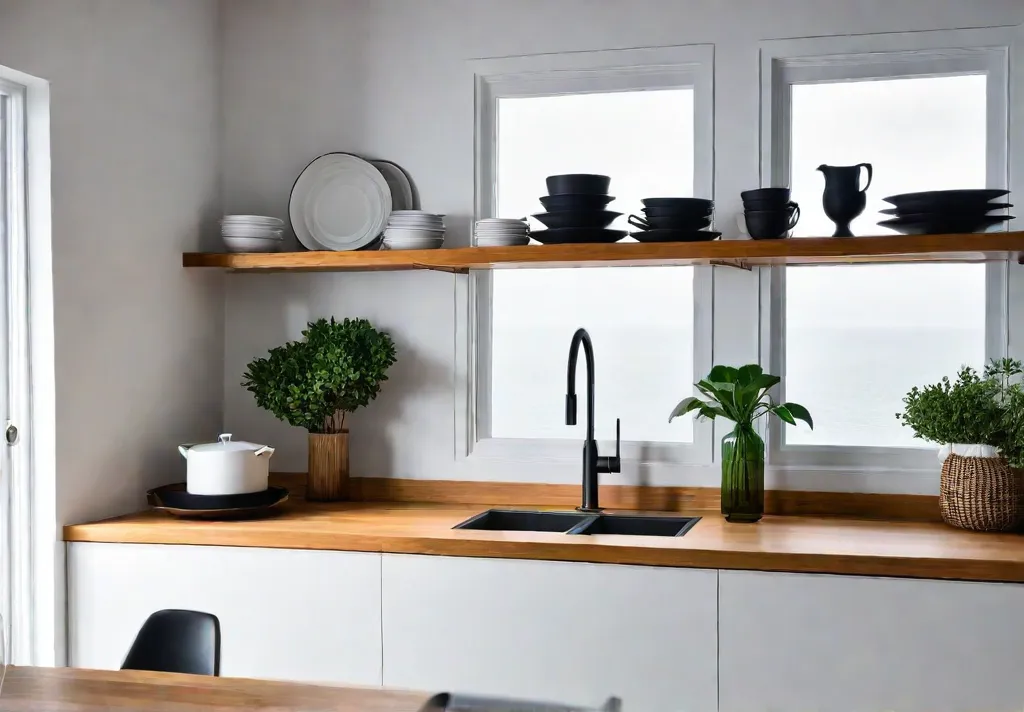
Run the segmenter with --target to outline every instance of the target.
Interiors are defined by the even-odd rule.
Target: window
[[[578,426],[565,426],[566,363],[571,336],[579,326],[590,331],[595,351],[598,440],[615,440],[615,418],[621,418],[623,443],[659,443],[686,450],[709,431],[687,419],[668,424],[667,415],[681,396],[692,391],[695,369],[710,366],[710,269],[685,267],[507,270],[477,275],[476,432],[477,446],[528,441],[561,442],[568,456],[577,456],[586,421],[581,411]],[[666,48],[658,52],[669,60],[620,68],[618,62],[639,51],[590,53],[569,58],[576,66],[557,71],[517,72],[519,62],[539,61],[535,57],[506,60],[509,77],[489,76],[479,94],[484,98],[478,129],[484,150],[478,211],[481,216],[520,217],[544,211],[537,198],[546,193],[545,176],[562,173],[598,173],[612,176],[610,210],[623,213],[611,227],[625,230],[627,214],[639,211],[641,198],[659,195],[711,195],[710,144],[698,138],[710,136],[710,54],[690,48]],[[585,392],[585,367],[577,370],[577,393]],[[674,64],[681,57],[697,57],[703,64]]]
[[[564,405],[567,349],[574,331],[581,326],[588,328],[595,345],[596,380],[601,392],[601,417],[596,424],[598,438],[615,439],[615,417],[620,417],[634,439],[670,442],[692,442],[691,421],[669,424],[666,420],[678,394],[691,389],[693,369],[693,267],[521,270],[498,271],[492,276],[491,358],[491,436],[501,438],[565,438],[580,441],[586,428],[581,416],[578,426],[565,426]],[[613,175],[611,210],[630,211],[644,196],[693,194],[693,90],[688,88],[663,91],[606,93],[498,99],[498,216],[507,217],[542,212],[537,199],[544,191],[546,175],[571,172]],[[578,392],[585,392],[585,369],[578,370]],[[616,226],[626,230],[624,213]]]
[[[782,462],[796,462],[785,454],[804,448],[928,448],[894,418],[908,389],[954,374],[963,364],[981,368],[987,359],[1005,354],[1006,330],[1003,310],[996,305],[1005,303],[1005,265],[963,264],[811,267],[773,269],[771,276],[771,324],[769,337],[773,366],[784,374],[785,398],[807,405],[815,419],[815,428],[777,428],[773,442]],[[772,77],[773,156],[771,171],[775,181],[789,182],[803,213],[794,236],[831,236],[834,227],[821,208],[823,179],[816,166],[871,163],[875,171],[864,213],[853,223],[854,235],[890,233],[877,225],[886,195],[910,191],[1006,185],[1005,114],[1005,80],[998,50],[944,51],[933,57],[924,52],[822,58],[820,63],[805,57],[792,63],[774,58]]]

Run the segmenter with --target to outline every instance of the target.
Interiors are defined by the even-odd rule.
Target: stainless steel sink
[[[681,537],[694,526],[700,518],[696,517],[669,516],[629,515],[614,514],[594,516],[591,521],[581,523],[568,533],[572,534],[591,535],[601,534],[643,536]]]
[[[499,531],[526,531],[564,533],[577,526],[591,521],[595,516],[582,513],[570,512],[524,511],[492,509],[483,512],[455,526],[456,529]]]
[[[589,514],[577,512],[525,511],[493,509],[483,512],[455,526],[456,529],[499,531],[524,531],[594,535],[599,534],[614,535],[678,537],[683,535],[696,524],[700,517],[617,514]]]

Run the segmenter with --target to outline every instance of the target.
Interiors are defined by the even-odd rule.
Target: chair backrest
[[[186,610],[162,610],[152,614],[142,626],[121,667],[125,670],[142,670],[219,676],[220,635],[218,619],[213,614]]]

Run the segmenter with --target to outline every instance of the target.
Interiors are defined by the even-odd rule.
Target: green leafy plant
[[[386,371],[396,362],[396,351],[393,341],[387,333],[377,331],[367,319],[347,319],[339,322],[333,318],[310,322],[302,334],[303,338],[272,349],[266,358],[258,358],[249,363],[241,385],[254,394],[258,406],[271,412],[278,418],[294,426],[302,427],[311,433],[336,433],[344,431],[347,414],[365,406],[377,396],[382,382],[387,380]]]
[[[769,394],[770,390],[781,381],[780,377],[765,373],[758,364],[750,364],[737,368],[720,365],[714,366],[706,378],[694,385],[707,400],[691,397],[682,400],[671,413],[669,420],[696,410],[698,418],[714,419],[718,417],[724,417],[739,425],[749,426],[758,418],[771,412],[788,424],[795,425],[797,420],[805,421],[813,430],[813,422],[809,411],[802,405],[790,402],[776,404]]]
[[[965,366],[959,371],[955,382],[944,376],[939,383],[911,389],[904,398],[904,411],[895,415],[904,426],[912,428],[916,437],[938,444],[981,444],[996,447],[1013,467],[1024,467],[1024,390],[1020,378],[1024,371],[1021,361],[1013,359],[993,359],[980,376],[975,369]]]

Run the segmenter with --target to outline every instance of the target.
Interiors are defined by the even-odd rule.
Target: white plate
[[[383,175],[391,189],[393,200],[394,209],[403,210],[415,208],[415,198],[411,182],[408,176],[401,167],[391,161],[370,161]]]
[[[392,206],[391,192],[387,182],[379,170],[369,163],[353,155],[342,153],[334,153],[321,156],[309,164],[295,181],[289,202],[289,215],[297,238],[308,249],[354,250],[365,246],[377,238],[383,230]]]
[[[236,223],[240,222],[258,224],[272,224],[283,227],[284,221],[275,217],[251,215],[225,215],[222,219],[221,223]]]
[[[222,239],[229,252],[239,252],[243,253],[252,252],[277,252],[281,250],[283,242],[279,239],[273,238],[272,239],[253,237],[242,237],[222,236]]]
[[[445,230],[431,230],[415,228],[402,228],[388,227],[384,232],[384,237],[417,237],[442,238],[445,234]]]
[[[446,217],[444,214],[436,214],[421,210],[396,210],[391,214],[402,216],[424,216],[440,218]]]

